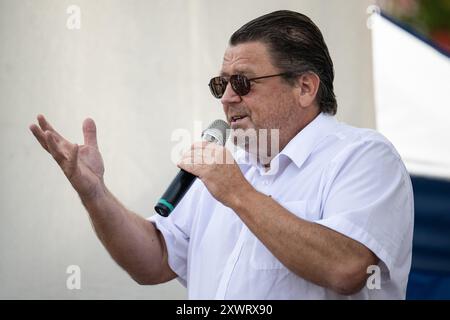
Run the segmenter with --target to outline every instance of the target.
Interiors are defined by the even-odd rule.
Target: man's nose
[[[236,103],[241,101],[242,99],[233,89],[230,83],[228,83],[224,93],[221,99],[221,103],[225,105],[225,104]]]

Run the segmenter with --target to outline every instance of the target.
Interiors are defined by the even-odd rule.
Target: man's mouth
[[[247,117],[246,115],[242,115],[240,116],[233,116],[230,118],[230,122],[233,123],[239,122],[238,121],[243,119]]]

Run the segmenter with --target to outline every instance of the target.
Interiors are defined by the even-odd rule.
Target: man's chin
[[[256,151],[254,150],[257,146],[257,132],[254,128],[250,128],[246,129],[238,128],[240,129],[232,129],[230,136],[231,140],[235,146],[244,150],[249,153],[252,153]]]

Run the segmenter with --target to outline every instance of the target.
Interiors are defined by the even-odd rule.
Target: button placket
[[[216,293],[215,300],[224,300],[225,298],[229,283],[233,272],[242,250],[242,249],[248,228],[243,224],[238,240],[227,262],[223,273],[219,283],[219,286]]]

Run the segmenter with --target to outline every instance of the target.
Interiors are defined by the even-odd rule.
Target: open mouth
[[[243,119],[247,117],[246,115],[241,115],[243,116],[235,116],[231,117],[231,123],[233,123],[238,122],[238,121]]]

